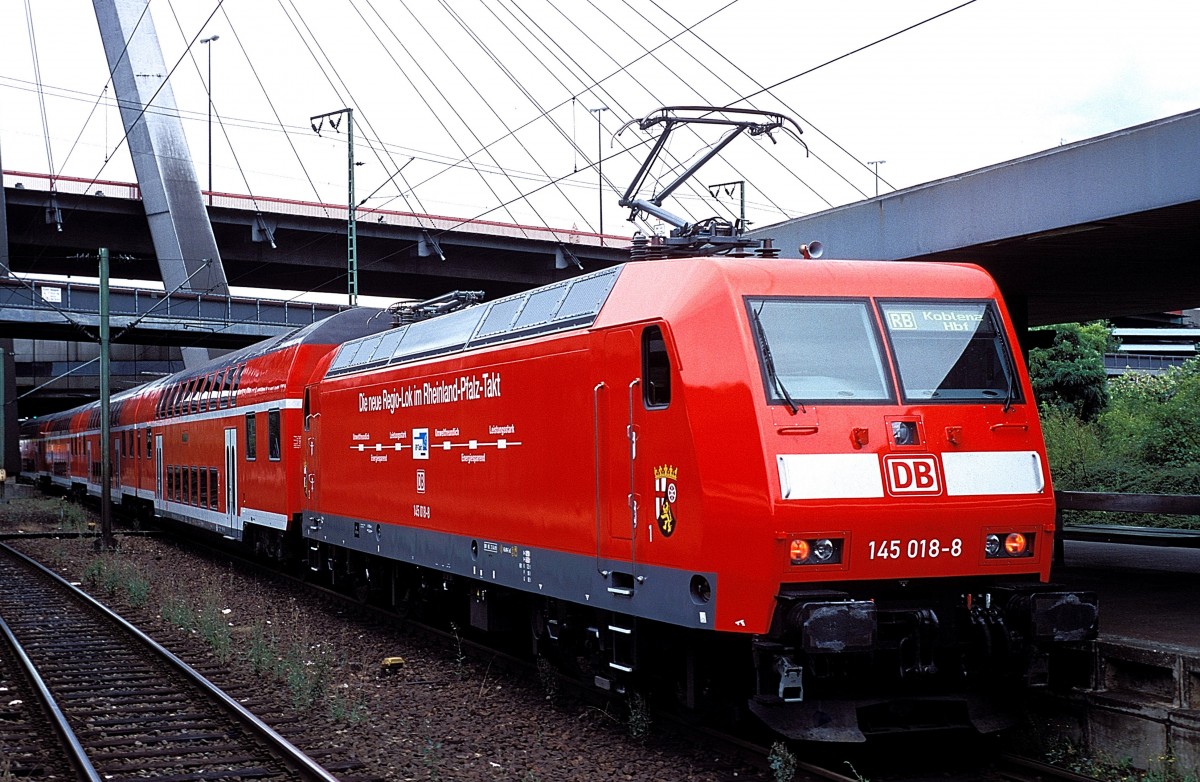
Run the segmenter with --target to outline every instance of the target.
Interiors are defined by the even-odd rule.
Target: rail
[[[1056,526],[1055,563],[1061,565],[1064,561],[1063,541],[1067,540],[1123,543],[1145,545],[1200,548],[1200,530],[1195,530],[1098,524],[1064,524],[1062,512],[1068,510],[1176,515],[1200,515],[1200,495],[1135,494],[1069,491],[1056,491]]]

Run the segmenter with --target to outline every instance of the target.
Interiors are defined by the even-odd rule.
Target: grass
[[[797,767],[797,760],[795,756],[784,742],[778,741],[772,745],[768,760],[775,782],[790,782],[794,779]]]
[[[1102,754],[1095,756],[1089,755],[1080,747],[1071,742],[1065,742],[1046,752],[1046,762],[1082,775],[1111,782],[1200,782],[1200,769],[1180,769],[1176,758],[1169,754],[1146,758],[1146,769],[1136,767],[1133,758],[1129,757],[1116,760]]]
[[[64,498],[32,497],[14,499],[3,505],[2,517],[6,526],[18,529],[28,530],[39,527],[49,527],[62,531],[75,533],[88,531],[95,525],[90,513],[82,506],[68,501]]]
[[[90,587],[113,597],[123,597],[130,606],[136,608],[144,607],[148,601],[151,589],[150,580],[140,573],[132,563],[120,559],[118,555],[104,554],[91,562],[84,571],[82,581]]]

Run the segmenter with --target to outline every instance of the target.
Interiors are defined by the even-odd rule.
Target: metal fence
[[[1055,491],[1057,510],[1056,523],[1055,564],[1062,564],[1064,560],[1063,542],[1067,540],[1122,543],[1144,545],[1200,548],[1200,530],[1101,524],[1063,524],[1063,510],[1069,510],[1171,515],[1200,515],[1200,495],[1129,494],[1093,492]]]

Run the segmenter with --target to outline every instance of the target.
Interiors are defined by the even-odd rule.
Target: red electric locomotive
[[[633,263],[347,343],[331,355],[306,393],[303,535],[314,544],[313,566],[398,594],[451,592],[462,596],[462,620],[484,631],[529,622],[539,651],[574,664],[583,660],[602,687],[640,677],[693,704],[740,694],[763,720],[791,737],[861,741],[860,723],[886,721],[899,699],[954,706],[960,718],[986,724],[971,693],[1040,679],[1053,644],[1090,638],[1096,621],[1094,597],[1048,588],[1055,510],[1037,414],[995,284],[977,267],[920,264],[709,258]]]
[[[199,368],[160,379],[113,396],[110,407],[112,475],[109,498],[138,513],[177,520],[249,543],[259,550],[281,558],[287,532],[300,511],[302,470],[296,465],[300,457],[301,394],[317,361],[347,339],[385,329],[391,322],[377,310],[362,308],[339,313],[288,335],[223,355]],[[23,460],[35,478],[80,496],[101,496],[100,406],[98,402],[26,423],[22,433]]]

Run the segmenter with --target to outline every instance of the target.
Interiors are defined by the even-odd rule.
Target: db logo
[[[943,492],[936,456],[901,456],[889,455],[882,458],[888,489],[891,494],[912,494],[935,495]]]

